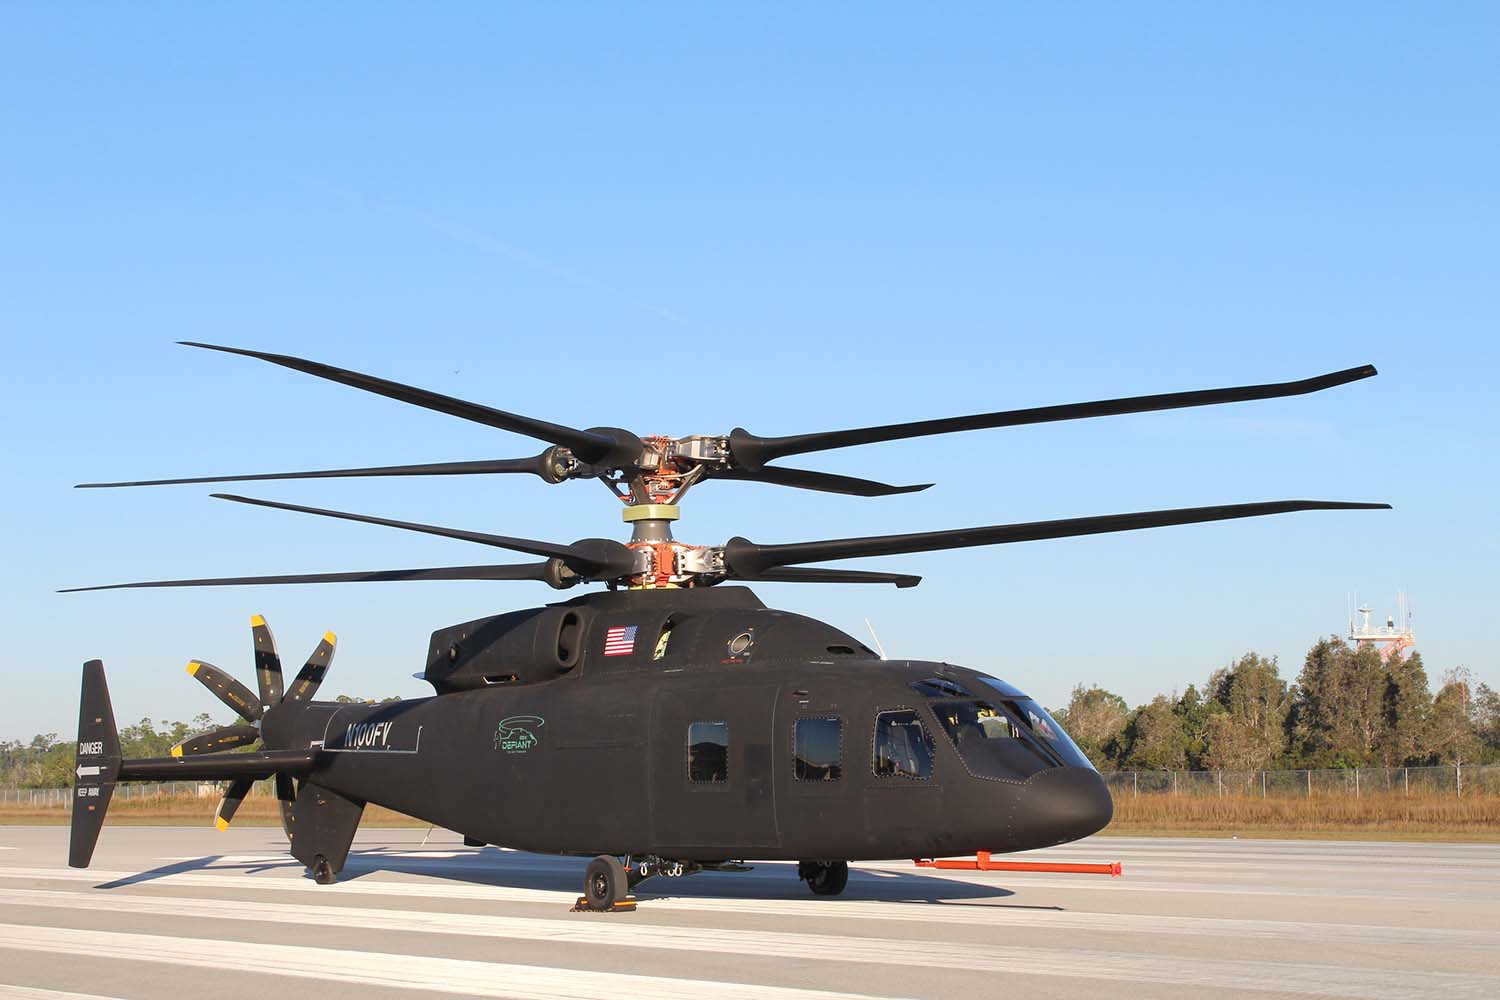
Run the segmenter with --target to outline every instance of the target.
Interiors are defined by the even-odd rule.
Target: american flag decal
[[[632,655],[634,648],[634,644],[638,626],[617,626],[608,628],[605,635],[604,656],[611,656]]]

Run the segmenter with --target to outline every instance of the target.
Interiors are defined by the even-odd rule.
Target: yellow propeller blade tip
[[[183,755],[183,745],[179,743],[170,748],[170,755],[174,758],[181,758]]]
[[[256,614],[251,616],[250,622],[253,628],[254,627],[266,626],[266,619],[260,614]]]
[[[191,676],[196,676],[196,674],[202,665],[199,661],[190,661],[186,667],[186,672]]]
[[[227,831],[230,822],[216,815],[215,820],[215,826],[218,831],[221,832]]]
[[[331,645],[336,644],[337,640],[336,633],[329,631],[324,634],[324,640]]]

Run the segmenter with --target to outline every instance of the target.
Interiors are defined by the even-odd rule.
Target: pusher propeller
[[[303,702],[311,700],[325,676],[334,656],[337,637],[331,632],[326,633],[294,679],[289,690],[284,693],[281,664],[274,637],[263,616],[256,614],[251,620],[259,698],[236,680],[211,664],[196,660],[189,662],[187,670],[248,724],[224,727],[191,737],[171,748],[171,756],[180,757],[228,751],[251,745],[261,739],[259,721],[268,710],[284,701]],[[228,785],[215,817],[216,828],[225,830],[254,782],[249,779],[234,779]],[[280,806],[283,829],[291,836],[296,788],[291,774],[279,772],[275,776],[275,787]]]

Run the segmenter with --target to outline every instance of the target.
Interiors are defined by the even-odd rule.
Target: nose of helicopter
[[[1016,814],[1017,824],[1024,838],[1034,840],[1039,846],[1064,843],[1088,836],[1104,828],[1112,819],[1114,803],[1100,775],[1089,767],[1058,767],[1033,774],[1025,783],[1025,793]]]

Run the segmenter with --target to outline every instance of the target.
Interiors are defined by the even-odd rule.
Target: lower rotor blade
[[[278,502],[235,495],[211,493],[214,498],[246,504],[390,527],[478,543],[539,556],[558,558],[574,564],[575,571],[585,571],[593,560],[579,551],[577,546],[456,529]],[[634,561],[627,548],[619,543],[611,543],[629,559],[632,566]],[[609,544],[608,540],[599,540]]]
[[[725,564],[733,576],[754,577],[780,566],[870,556],[890,555],[1104,533],[1313,510],[1390,509],[1388,504],[1294,500],[1155,511],[918,533],[877,536],[774,545],[760,545],[743,538],[733,538],[723,547]]]
[[[310,701],[324,678],[331,663],[335,651],[336,637],[332,631],[326,633],[312,654],[301,669],[286,693],[284,701],[291,702],[299,702]]]
[[[748,582],[817,582],[890,584],[903,589],[917,586],[923,578],[919,576],[876,572],[850,571],[812,567],[784,567],[770,570],[752,577],[744,578]]]
[[[530,473],[552,482],[560,481],[551,470],[553,450],[531,458],[486,460],[279,473],[236,475],[78,484],[75,488],[109,488],[230,482],[338,478],[419,476],[436,475],[474,475],[520,473]]]
[[[259,729],[254,726],[231,726],[217,729],[189,738],[171,748],[170,755],[174,757],[191,756],[208,753],[214,753],[249,745],[260,739]]]
[[[263,616],[257,614],[251,617],[251,623],[255,649],[256,676],[262,707],[267,709],[280,703],[283,696],[283,682],[281,664],[274,638]]]
[[[868,480],[821,472],[770,466],[765,466],[758,469],[734,469],[713,473],[713,478],[732,480],[758,482],[824,492],[865,497],[876,497],[917,492],[930,488],[933,484],[898,486]]]
[[[241,683],[212,664],[197,660],[188,662],[187,672],[206,687],[221,701],[245,721],[253,723],[262,717],[262,708],[255,695]]]
[[[249,778],[237,778],[229,783],[218,807],[215,816],[215,826],[221,832],[227,830],[240,805],[252,789],[255,781]]]
[[[183,587],[304,584],[346,582],[388,582],[434,580],[539,580],[550,581],[553,561],[513,565],[481,565],[475,566],[359,571],[350,572],[151,581],[66,589],[58,593],[66,593],[106,590]]]

